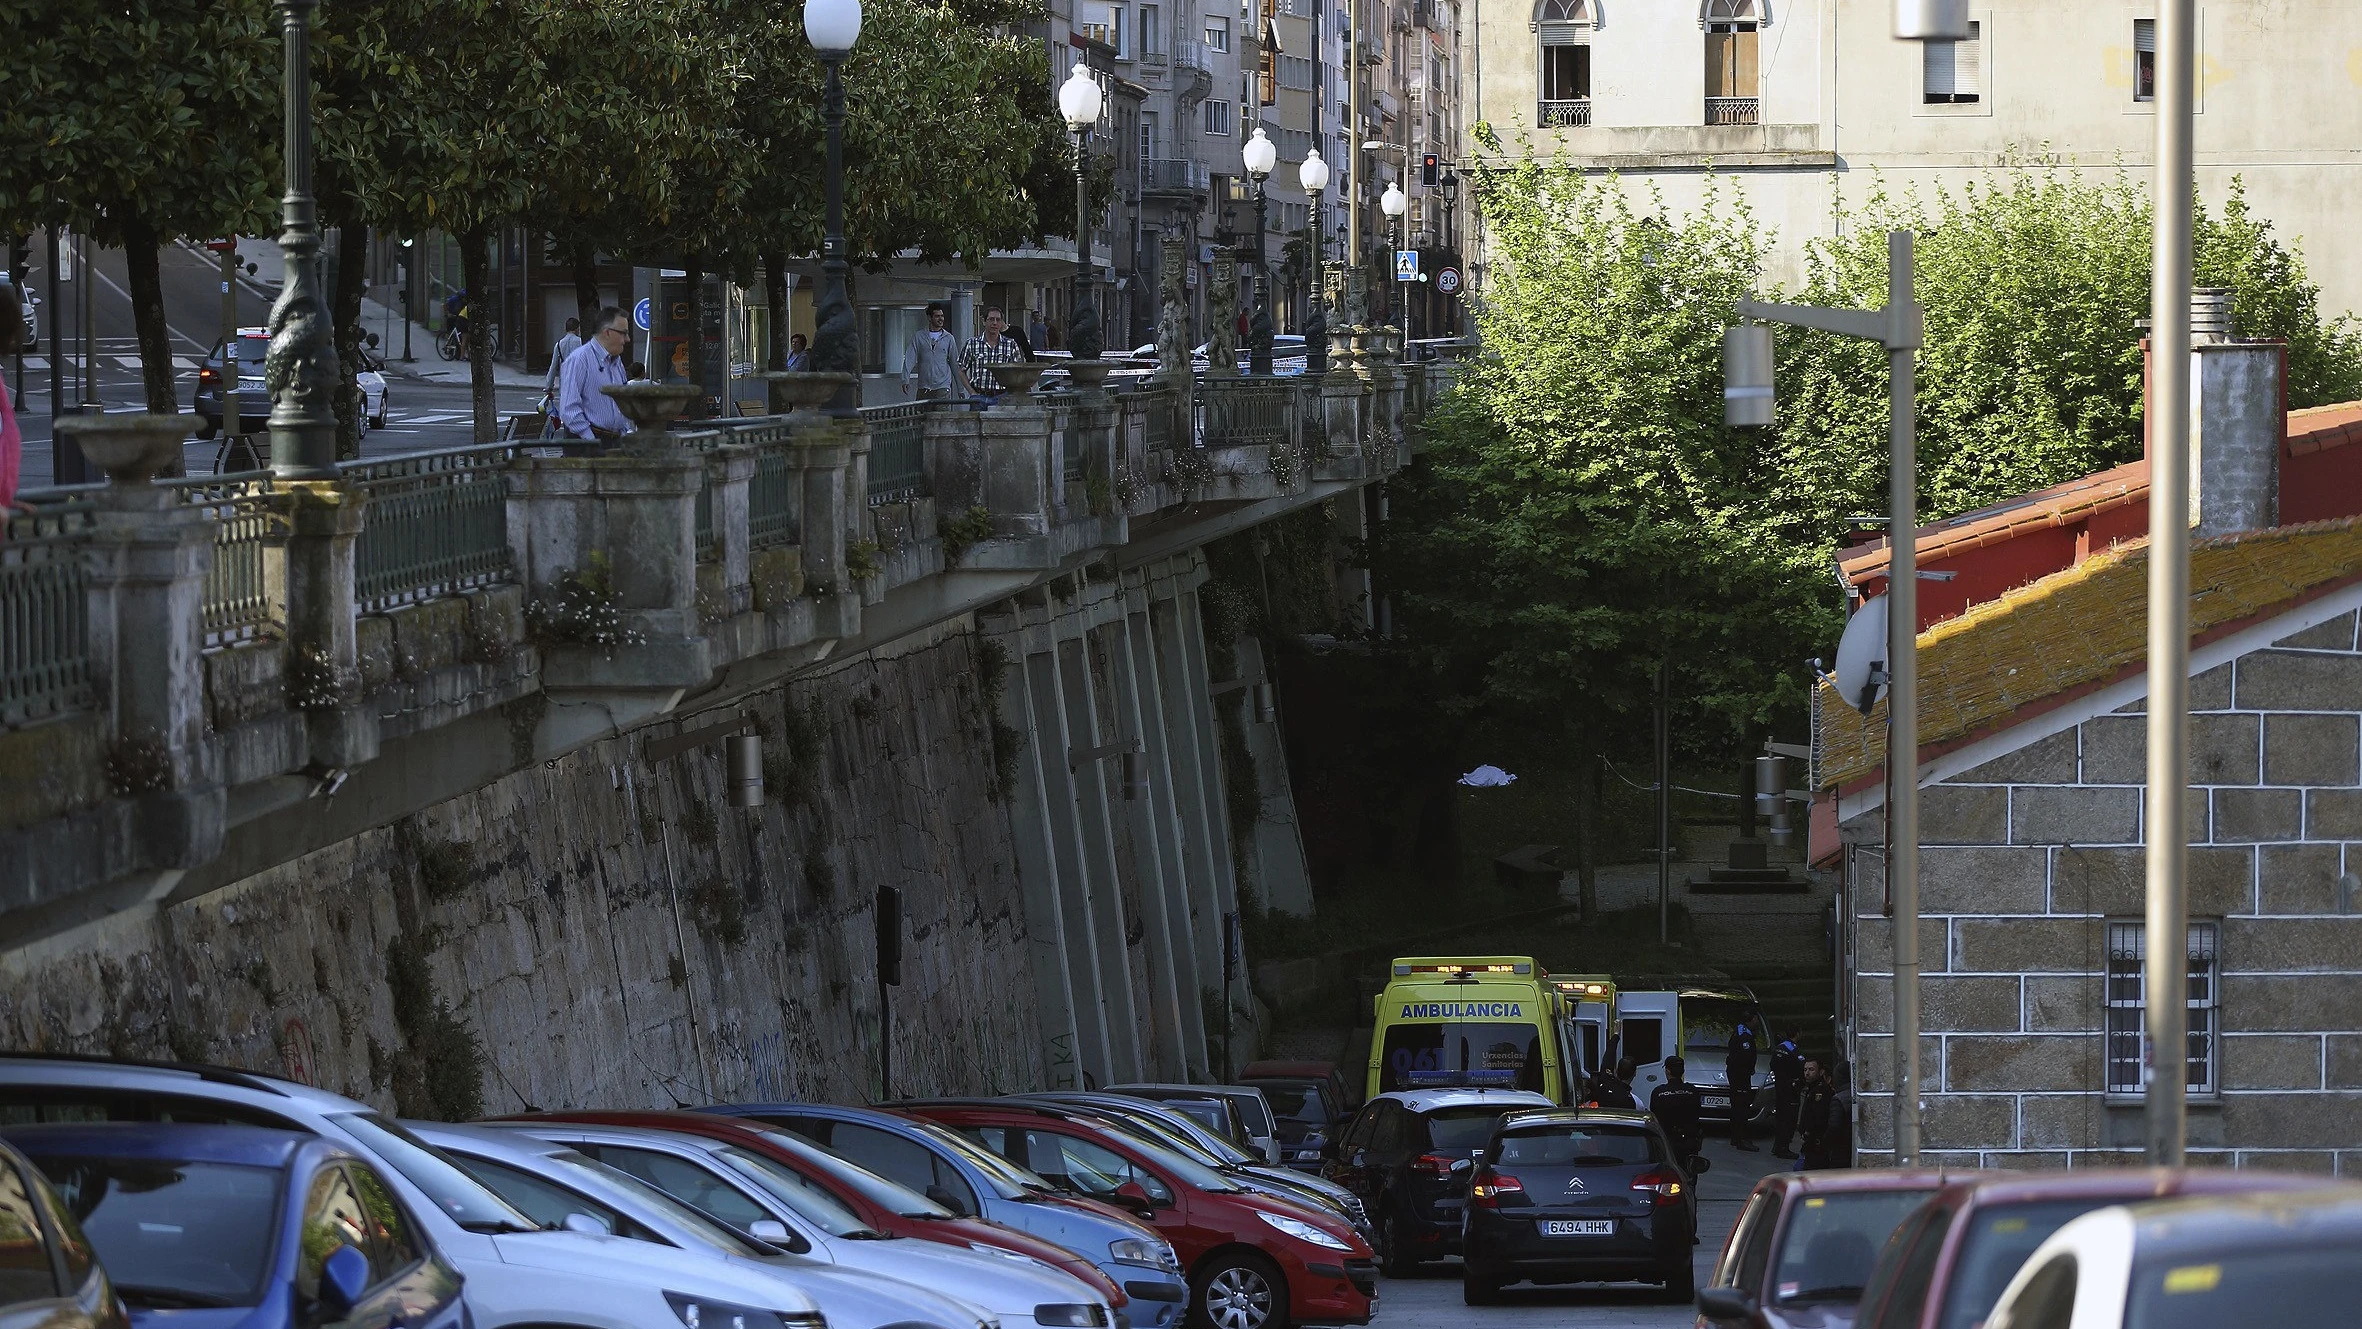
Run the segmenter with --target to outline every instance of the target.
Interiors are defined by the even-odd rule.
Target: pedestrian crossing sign
[[[1415,249],[1396,250],[1395,259],[1395,280],[1402,282],[1418,281],[1420,276],[1419,252]]]

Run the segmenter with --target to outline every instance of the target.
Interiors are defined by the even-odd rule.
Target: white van
[[[1755,1035],[1757,1063],[1753,1081],[1752,1119],[1759,1124],[1770,1120],[1774,1108],[1769,1054],[1777,1037],[1765,1026],[1757,999],[1742,985],[1648,991],[1620,991],[1616,999],[1620,1055],[1632,1058],[1636,1067],[1632,1088],[1636,1101],[1645,1108],[1652,1092],[1666,1081],[1664,1058],[1677,1052],[1685,1061],[1684,1079],[1700,1090],[1702,1120],[1729,1123],[1733,1109],[1725,1078],[1730,1034],[1743,1018]]]

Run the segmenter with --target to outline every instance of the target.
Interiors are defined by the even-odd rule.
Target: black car
[[[1384,1272],[1390,1277],[1407,1277],[1419,1264],[1459,1252],[1469,1169],[1492,1137],[1501,1118],[1508,1113],[1556,1106],[1542,1094],[1518,1090],[1451,1088],[1385,1092],[1370,1099],[1339,1135],[1329,1142],[1320,1175],[1356,1193],[1377,1233],[1375,1245]]]
[[[1559,1109],[1506,1116],[1471,1171],[1463,1241],[1465,1302],[1471,1306],[1497,1303],[1502,1285],[1521,1280],[1543,1283],[1643,1281],[1662,1283],[1667,1301],[1686,1303],[1695,1295],[1692,1253],[1696,1223],[1695,1199],[1688,1175],[1674,1165],[1672,1145],[1653,1118],[1644,1113],[1591,1109]]]
[[[264,363],[269,339],[266,327],[240,328],[234,338],[238,384],[236,393],[238,423],[232,433],[251,433],[265,429],[271,409],[270,395],[264,383]],[[216,342],[200,369],[192,408],[203,420],[198,437],[211,439],[223,428],[224,363],[222,342]]]

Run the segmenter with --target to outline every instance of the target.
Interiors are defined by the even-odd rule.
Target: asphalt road
[[[1501,1306],[1473,1308],[1464,1305],[1457,1258],[1425,1269],[1419,1278],[1381,1280],[1380,1309],[1370,1329],[1512,1329],[1555,1329],[1559,1326],[1646,1327],[1693,1326],[1696,1314],[1693,1304],[1667,1304],[1659,1287],[1635,1284],[1540,1287],[1522,1283],[1505,1289]],[[1699,1244],[1693,1255],[1698,1287],[1708,1286],[1710,1273],[1754,1183],[1773,1169],[1791,1166],[1772,1157],[1768,1145],[1752,1155],[1733,1149],[1726,1139],[1708,1138],[1705,1151],[1713,1166],[1700,1180]]]
[[[415,365],[388,362],[388,423],[363,438],[363,456],[461,446],[473,441],[471,403],[463,365],[442,363],[423,331],[413,331],[413,353],[423,357]],[[0,362],[26,443],[21,482],[26,488],[52,484],[50,337],[53,316],[65,343],[64,402],[69,409],[85,397],[80,376],[78,292],[70,281],[54,294],[46,288],[45,256],[38,253],[30,283],[41,296],[39,348],[16,360]],[[206,251],[175,245],[163,250],[159,263],[178,399],[183,410],[192,409],[198,366],[219,339],[221,308],[218,259]],[[122,252],[101,249],[93,253],[95,370],[90,377],[97,401],[107,410],[144,410],[144,390]],[[238,316],[242,325],[263,325],[276,289],[240,282]],[[497,399],[503,416],[532,410],[540,393],[531,386],[501,387]],[[191,440],[185,454],[190,473],[215,471],[220,444]],[[386,335],[396,356],[400,351],[401,327],[380,328],[373,321],[368,328]]]

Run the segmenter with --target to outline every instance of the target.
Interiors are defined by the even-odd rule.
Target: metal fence
[[[1290,383],[1244,377],[1228,379],[1212,379],[1200,383],[1197,429],[1204,447],[1270,445],[1288,439],[1294,386]]]
[[[179,491],[183,502],[209,509],[218,522],[212,565],[203,588],[202,619],[208,648],[250,639],[281,626],[270,592],[270,568],[274,550],[282,549],[291,526],[270,472],[259,470],[162,482]]]
[[[516,449],[504,444],[421,453],[341,466],[346,483],[368,495],[369,504],[355,550],[355,594],[358,611],[368,614],[507,578],[512,564],[506,525],[508,485],[507,469]]]
[[[1543,128],[1589,126],[1592,122],[1592,101],[1586,97],[1579,99],[1543,100],[1538,103],[1537,125]]]
[[[870,429],[871,446],[868,462],[867,500],[871,505],[904,501],[926,492],[925,418],[930,406],[922,402],[860,408],[860,415]]]
[[[1709,126],[1751,126],[1759,123],[1759,99],[1754,97],[1706,97],[1705,102],[1705,123]]]
[[[94,503],[86,491],[19,495],[20,501],[38,504],[32,512],[0,516],[0,635],[0,727],[15,727],[50,717],[92,709],[96,701],[89,638],[87,575],[81,547],[91,526]]]

